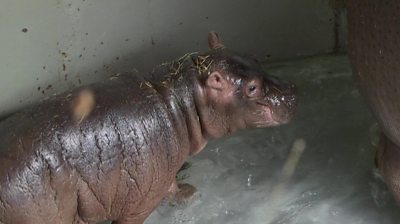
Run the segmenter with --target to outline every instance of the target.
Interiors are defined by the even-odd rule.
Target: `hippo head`
[[[230,133],[239,129],[275,126],[289,122],[293,116],[296,109],[297,101],[295,85],[289,82],[283,81],[275,77],[267,75],[262,69],[261,66],[254,58],[233,52],[225,48],[219,40],[218,35],[214,32],[209,32],[209,44],[211,51],[203,55],[196,56],[197,67],[202,68],[200,79],[201,93],[201,105],[198,109],[200,120],[203,130],[208,137],[215,138]]]

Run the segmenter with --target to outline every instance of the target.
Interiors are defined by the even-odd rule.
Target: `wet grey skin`
[[[274,126],[287,123],[293,117],[297,102],[294,85],[266,75],[255,60],[226,49],[221,43],[216,32],[209,32],[210,51],[203,53],[191,53],[171,62],[156,67],[147,78],[128,73],[115,76],[106,81],[97,83],[62,94],[13,115],[0,124],[0,222],[5,223],[21,224],[68,223],[95,223],[108,220],[115,224],[142,224],[162,199],[181,201],[191,197],[196,188],[187,184],[176,185],[176,174],[188,157],[202,151],[208,140],[218,138],[240,129]]]

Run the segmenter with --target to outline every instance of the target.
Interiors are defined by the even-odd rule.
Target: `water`
[[[299,88],[300,102],[297,115],[290,124],[278,128],[260,129],[244,131],[211,143],[198,155],[190,159],[191,167],[179,174],[182,180],[197,187],[199,191],[192,203],[186,206],[176,206],[162,205],[147,219],[146,224],[242,224],[246,223],[255,224],[393,224],[400,219],[400,209],[395,203],[374,166],[374,149],[377,142],[377,127],[353,82],[349,61],[346,56],[336,56],[328,55],[324,56],[265,65],[265,69],[271,74],[295,82]]]

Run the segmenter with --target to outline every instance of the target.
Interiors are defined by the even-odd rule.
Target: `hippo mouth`
[[[265,127],[270,126],[276,126],[282,124],[282,121],[276,117],[274,112],[271,108],[271,105],[265,102],[256,101],[256,102],[261,108],[261,115],[264,119],[264,120],[261,126]]]

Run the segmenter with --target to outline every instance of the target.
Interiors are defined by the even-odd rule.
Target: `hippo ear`
[[[218,71],[213,71],[207,78],[206,83],[207,87],[209,87],[216,90],[223,90],[226,88],[227,84],[227,79],[226,81]]]
[[[217,49],[224,48],[224,45],[222,44],[218,35],[215,31],[210,31],[208,35],[208,40],[209,48],[212,49]]]

